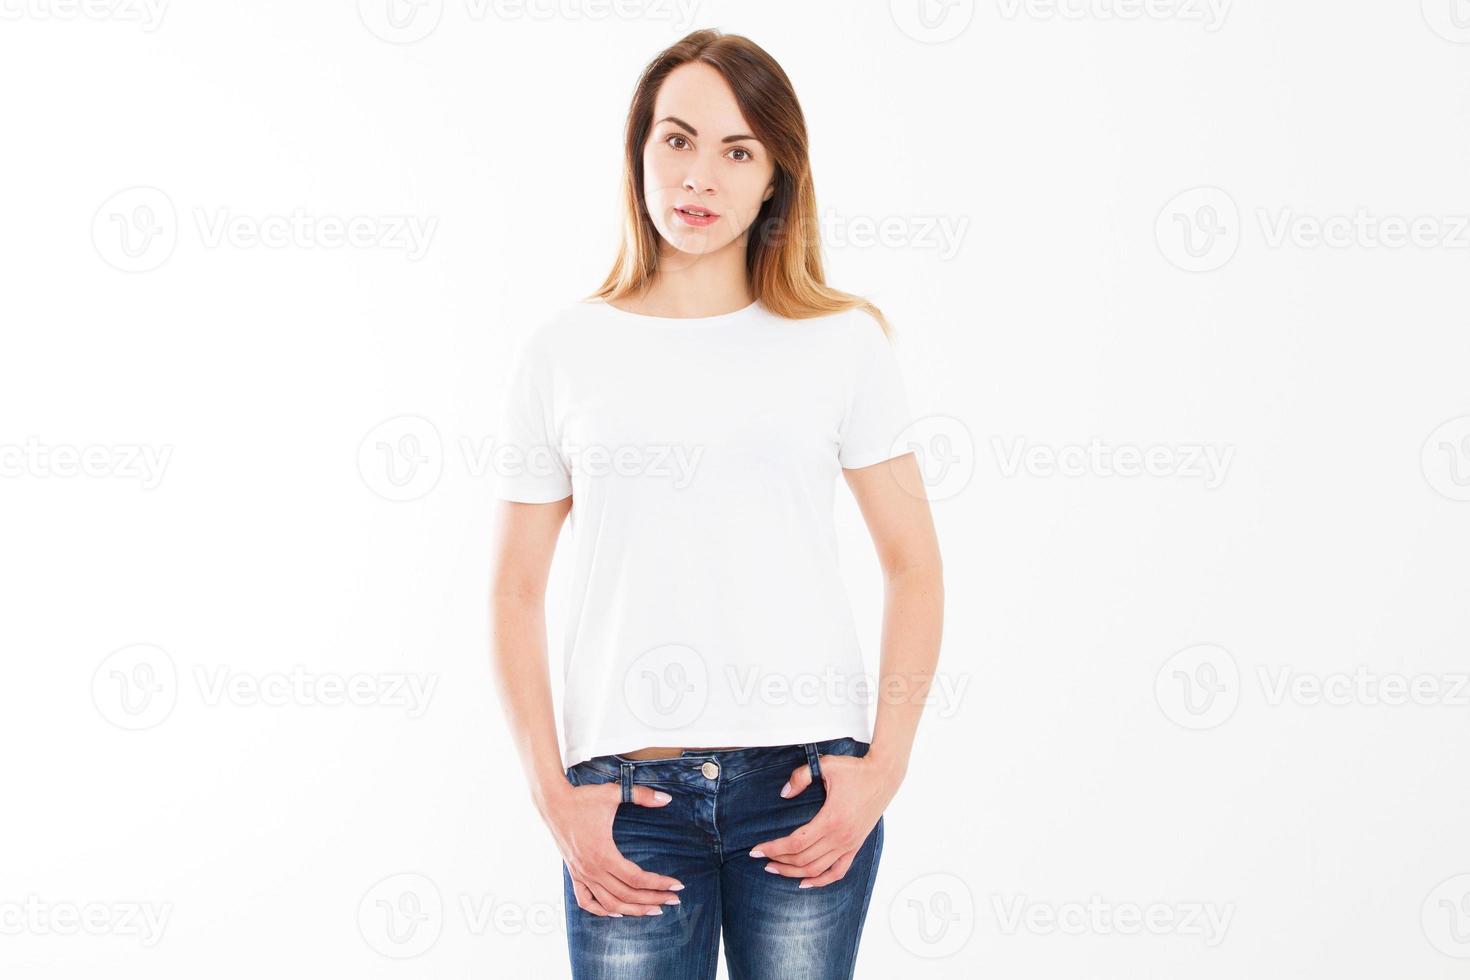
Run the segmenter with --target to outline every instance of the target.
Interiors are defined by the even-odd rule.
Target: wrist
[[[902,753],[887,751],[874,743],[864,757],[866,762],[873,766],[882,778],[886,779],[895,787],[901,783],[906,773],[908,758],[907,753]]]
[[[572,788],[563,774],[557,773],[554,778],[550,776],[534,781],[531,788],[532,800],[538,811],[544,819],[552,808],[569,794]]]

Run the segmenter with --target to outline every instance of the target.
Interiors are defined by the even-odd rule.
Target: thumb
[[[794,770],[781,790],[780,795],[784,798],[791,798],[803,792],[811,783],[812,779],[810,765],[803,764]]]
[[[667,792],[653,790],[650,786],[635,785],[632,790],[632,801],[635,805],[650,807],[659,807],[667,804],[672,798]]]

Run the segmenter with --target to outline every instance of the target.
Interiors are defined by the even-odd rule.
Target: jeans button
[[[712,780],[717,778],[720,771],[718,765],[711,761],[705,761],[701,767],[701,773],[707,778]]]

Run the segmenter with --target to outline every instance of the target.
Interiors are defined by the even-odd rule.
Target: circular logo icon
[[[1155,682],[1155,696],[1160,709],[1174,723],[1191,730],[1203,730],[1217,727],[1232,716],[1239,702],[1241,685],[1238,667],[1229,651],[1217,645],[1203,644],[1182,649],[1171,656],[1159,670]]]
[[[364,437],[358,448],[358,465],[361,478],[368,488],[385,499],[397,502],[409,501],[425,496],[437,485],[443,470],[443,444],[436,426],[427,419],[417,416],[400,416],[383,421]]]
[[[1470,0],[1421,0],[1421,11],[1426,22],[1432,31],[1446,40],[1459,44],[1470,43]]]
[[[709,691],[707,669],[703,658],[695,649],[679,644],[666,644],[647,651],[630,664],[624,675],[624,699],[631,713],[642,723],[660,730],[685,728],[700,717],[707,703]]]
[[[92,239],[98,254],[111,266],[125,272],[146,272],[161,266],[172,254],[178,237],[177,218],[173,204],[167,194],[157,188],[145,186],[134,186],[118,192],[99,205],[92,222]]]
[[[443,905],[440,893],[434,882],[421,873],[401,873],[384,878],[371,887],[362,898],[358,910],[358,924],[361,935],[370,947],[383,956],[396,959],[405,959],[418,956],[430,949],[438,940],[443,928]]]
[[[889,923],[891,931],[900,945],[914,956],[927,959],[937,959],[951,956],[961,951],[975,932],[976,912],[973,896],[967,884],[961,878],[949,873],[931,873],[914,879],[900,889],[889,904]]]
[[[407,44],[416,42],[426,37],[436,29],[443,14],[443,0],[358,0],[358,12],[361,22],[373,35],[386,42],[396,44]]]
[[[104,659],[94,673],[92,680],[92,696],[94,704],[104,719],[126,730],[144,730],[158,725],[170,715],[177,701],[178,681],[175,666],[167,652],[152,644],[136,644],[116,650]]]
[[[1436,428],[1425,441],[1421,451],[1421,467],[1425,479],[1434,490],[1449,499],[1457,501],[1470,501],[1470,414],[1448,420]]]
[[[1425,936],[1435,949],[1447,956],[1462,959],[1470,959],[1470,874],[1460,874],[1445,880],[1430,891],[1421,908],[1421,923]]]
[[[922,43],[940,43],[951,40],[964,32],[973,18],[975,10],[975,0],[890,0],[890,14],[896,26],[907,36]]]
[[[1177,268],[1192,272],[1205,272],[1221,268],[1234,256],[1239,243],[1241,231],[1237,206],[1229,194],[1218,187],[1197,187],[1182,192],[1165,205],[1156,219],[1156,241],[1162,255]]]
[[[891,448],[894,452],[911,451],[915,453],[923,485],[915,488],[904,487],[913,495],[933,501],[951,498],[963,491],[972,479],[976,466],[976,446],[970,430],[960,419],[945,415],[931,415],[916,420],[904,429],[894,441]]]

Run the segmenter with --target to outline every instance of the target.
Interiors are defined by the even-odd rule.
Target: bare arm
[[[548,794],[565,786],[554,716],[546,643],[545,592],[556,543],[573,501],[568,497],[550,504],[531,504],[502,501],[497,504],[491,587],[491,633],[492,663],[503,710],[537,809],[543,810]]]
[[[932,518],[914,453],[844,473],[875,544],[885,583],[878,704],[873,738],[866,756],[822,756],[820,768],[828,797],[816,817],[785,837],[755,845],[750,856],[768,861],[766,870],[801,879],[800,887],[820,887],[841,879],[901,785],[939,653],[943,607],[942,565]],[[790,797],[804,791],[811,783],[811,769],[804,764],[793,771],[781,795]]]
[[[663,905],[679,903],[671,893],[684,887],[676,879],[644,871],[617,851],[611,828],[621,799],[620,786],[610,784],[571,786],[562,767],[551,692],[546,641],[545,593],[556,542],[573,500],[568,497],[548,504],[498,501],[491,583],[491,630],[492,664],[501,703],[537,808],[567,864],[579,907],[594,915],[658,915]],[[634,788],[634,805],[664,806],[671,798],[646,786]]]
[[[844,473],[875,544],[885,583],[885,601],[882,631],[879,694],[874,733],[869,755],[893,771],[899,782],[904,774],[939,656],[944,602],[942,564],[935,527],[914,453],[889,461]]]

